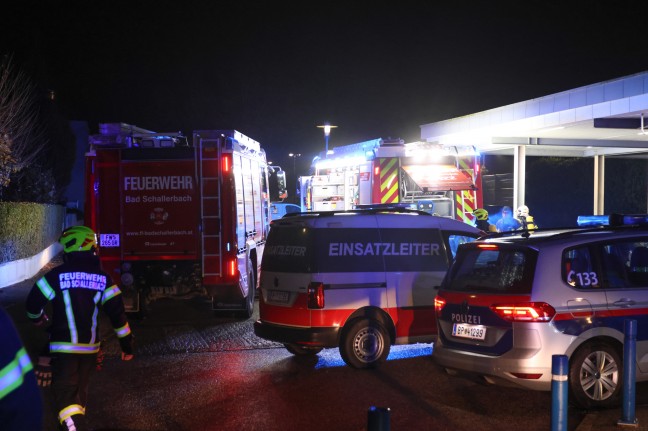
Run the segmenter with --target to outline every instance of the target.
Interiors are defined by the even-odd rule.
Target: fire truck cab
[[[120,283],[127,311],[140,312],[145,304],[160,298],[180,299],[200,296],[210,299],[214,310],[239,312],[249,317],[252,313],[263,249],[270,225],[268,178],[268,166],[265,153],[258,142],[234,130],[214,130],[194,131],[191,141],[178,133],[158,133],[121,123],[100,124],[100,133],[90,137],[90,148],[86,156],[86,196],[85,223],[98,233],[100,265]]]
[[[421,142],[405,143],[400,139],[376,139],[333,149],[331,154],[322,154],[314,159],[311,169],[312,175],[299,177],[302,211],[329,211],[382,206],[393,206],[406,207],[470,223],[474,222],[472,212],[482,204],[480,165],[480,157],[473,147],[445,147],[435,144]]]

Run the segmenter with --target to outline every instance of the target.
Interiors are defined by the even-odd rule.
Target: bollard
[[[551,431],[567,431],[568,405],[568,376],[569,372],[568,357],[565,355],[552,355],[552,404]]]
[[[625,426],[638,427],[638,421],[635,414],[636,378],[636,338],[637,324],[636,320],[629,319],[624,321],[624,338],[623,361],[624,378],[623,379],[623,417],[616,423],[620,426]]]
[[[371,406],[368,411],[368,422],[367,431],[390,431],[390,409],[388,408],[379,407]]]

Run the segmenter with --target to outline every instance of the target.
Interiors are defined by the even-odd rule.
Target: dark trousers
[[[81,405],[84,409],[87,403],[88,390],[91,376],[96,367],[96,354],[68,354],[60,353],[52,356],[52,388],[54,395],[58,412],[72,405]]]

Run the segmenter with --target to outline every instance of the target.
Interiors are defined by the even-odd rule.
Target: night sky
[[[289,151],[302,153],[297,170],[305,169],[316,154],[324,149],[324,135],[316,126],[328,121],[337,126],[330,137],[330,148],[376,138],[399,137],[411,142],[420,138],[419,125],[447,119],[648,70],[648,30],[643,2],[549,1],[401,1],[397,2],[267,1],[261,2],[191,1],[128,1],[10,1],[0,16],[0,53],[14,53],[14,59],[45,89],[54,90],[61,109],[70,120],[87,120],[93,133],[101,122],[124,122],[160,132],[181,131],[187,134],[196,129],[236,129],[262,143],[271,160],[291,173]]]

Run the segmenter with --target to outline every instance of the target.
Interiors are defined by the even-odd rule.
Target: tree
[[[5,55],[0,60],[0,199],[5,188],[10,184],[12,176],[18,173],[36,159],[43,147],[44,130],[38,120],[39,116],[36,101],[36,87],[22,71],[16,70],[13,65],[11,56]]]

